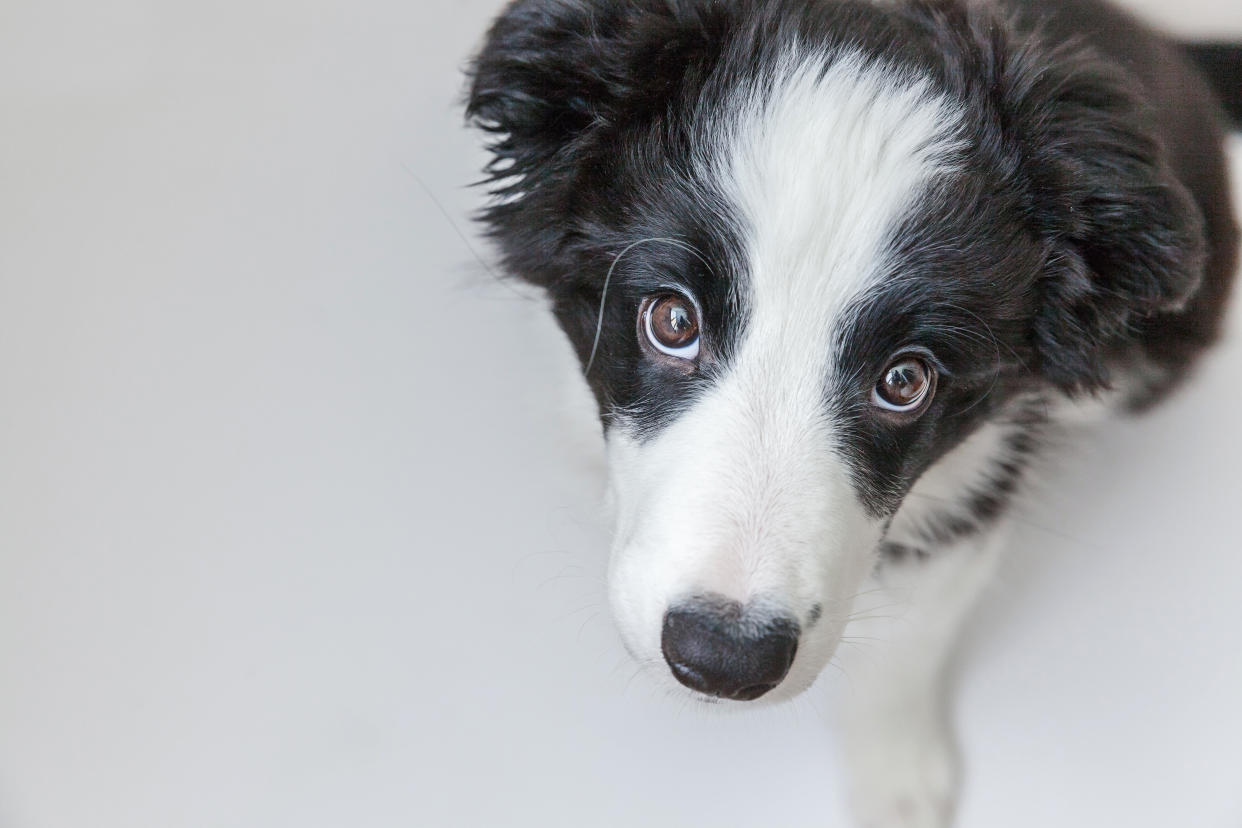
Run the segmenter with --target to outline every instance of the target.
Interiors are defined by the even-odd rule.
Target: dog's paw
[[[890,732],[870,739],[854,741],[846,755],[850,777],[849,799],[857,828],[949,828],[953,823],[960,776],[957,755],[951,740],[946,736]]]

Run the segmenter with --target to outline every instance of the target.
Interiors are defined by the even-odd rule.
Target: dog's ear
[[[712,28],[726,18],[718,3],[695,0],[515,0],[497,19],[469,70],[468,119],[490,136],[491,159],[485,170],[495,201],[481,216],[502,248],[508,270],[529,281],[545,285],[556,278],[548,254],[564,237],[564,217],[577,214],[567,206],[579,174],[608,169],[617,159],[606,157],[597,138],[610,130],[659,118],[692,73],[708,62],[700,59],[713,43]]]
[[[690,69],[692,56],[706,48],[705,8],[693,0],[515,0],[495,22],[471,67],[467,117],[494,138],[488,149],[494,154],[487,170],[492,180],[514,186],[522,176],[547,174],[544,168],[594,129],[645,116],[665,103]],[[518,196],[523,188],[494,190],[501,197]]]
[[[1194,293],[1201,280],[1205,256],[1203,221],[1198,207],[1170,169],[1168,156],[1149,126],[1153,114],[1144,107],[1142,89],[1089,49],[1074,44],[1048,49],[1035,40],[1008,44],[998,59],[1000,104],[1008,131],[1019,147],[1018,165],[1027,179],[1029,216],[1035,233],[1048,247],[1048,257],[1038,288],[1041,303],[1032,330],[1033,345],[1043,375],[1066,392],[1094,391],[1107,386],[1106,351],[1124,341],[1144,318],[1181,307]]]
[[[609,45],[622,21],[619,12],[627,3],[608,4],[594,0],[516,0],[494,22],[483,47],[471,66],[467,118],[495,138],[489,147],[494,156],[487,170],[495,180],[513,179],[532,171],[600,119],[606,118],[616,94],[615,52]]]

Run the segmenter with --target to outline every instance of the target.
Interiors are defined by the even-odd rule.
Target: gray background
[[[415,177],[467,233],[481,151],[459,124],[460,67],[499,4],[493,0],[332,0],[201,3],[4,0],[0,15],[0,827],[841,825],[837,762],[825,712],[835,677],[790,705],[727,716],[654,691],[617,644],[601,590],[607,530],[599,518],[598,439],[573,407],[581,398],[565,348],[538,303],[492,280]],[[963,658],[959,714],[970,767],[963,826],[1242,826],[1242,557],[1239,553],[1242,314],[1189,391],[1145,420],[1099,428],[1021,513],[1020,541],[982,611]],[[1242,36],[1242,6],[1217,0],[1150,2],[1147,13],[1182,32]]]

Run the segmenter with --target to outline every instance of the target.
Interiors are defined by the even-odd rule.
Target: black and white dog
[[[958,776],[940,688],[944,658],[1004,543],[1008,511],[1044,432],[1085,409],[1123,413],[1151,406],[1185,376],[1216,335],[1238,257],[1224,155],[1225,111],[1208,85],[1215,81],[1228,97],[1230,73],[1242,71],[1242,50],[1188,49],[1156,35],[1098,0],[517,0],[499,17],[472,68],[468,114],[490,135],[495,200],[483,216],[510,273],[545,289],[599,405],[609,455],[617,524],[609,579],[614,612],[624,641],[663,680],[679,682],[704,699],[789,698],[810,685],[830,661],[848,623],[878,626],[885,643],[842,655],[851,680],[843,721],[854,806],[865,826],[946,826]],[[1242,76],[1232,75],[1234,116],[1242,109]],[[1214,78],[1200,75],[1190,62],[1215,65]]]

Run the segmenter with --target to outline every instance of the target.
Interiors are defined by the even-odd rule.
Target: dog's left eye
[[[885,370],[883,375],[872,391],[872,402],[881,409],[898,413],[910,413],[919,410],[930,398],[934,391],[936,375],[934,369],[927,361],[916,355],[904,355],[894,359]]]
[[[660,352],[669,356],[688,361],[698,358],[700,336],[698,314],[694,304],[685,296],[675,293],[669,293],[650,298],[644,303],[642,313],[642,325],[648,341]]]

